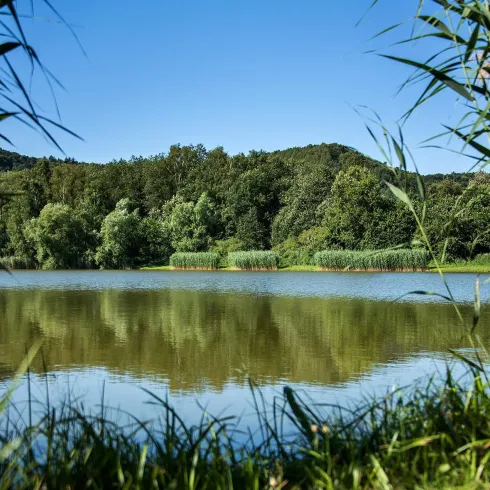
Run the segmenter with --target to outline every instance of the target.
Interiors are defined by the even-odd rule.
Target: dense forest
[[[252,151],[248,154],[229,155],[220,147],[209,151],[202,146],[172,146],[168,153],[145,158],[139,157],[102,164],[78,162],[72,159],[34,158],[0,150],[0,254],[5,262],[15,267],[64,268],[126,268],[149,264],[166,264],[173,252],[214,251],[223,255],[232,251],[273,249],[279,251],[284,265],[308,264],[316,251],[330,249],[379,249],[414,243],[417,238],[416,224],[406,206],[395,198],[383,182],[395,179],[391,169],[349,147],[336,144],[322,144],[273,152]],[[448,260],[469,258],[478,254],[490,252],[490,175],[481,172],[473,174],[428,175],[424,177],[426,189],[426,230],[438,254],[446,247]],[[409,192],[417,204],[422,207],[414,174],[406,173],[404,177]],[[457,203],[459,212],[449,220]]]

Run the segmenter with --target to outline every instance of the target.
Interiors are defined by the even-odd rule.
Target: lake
[[[285,384],[303,391],[317,400],[348,404],[376,393],[384,393],[395,385],[403,385],[444,368],[449,348],[464,349],[468,346],[453,306],[436,296],[411,295],[398,299],[409,291],[426,290],[446,294],[440,276],[432,273],[361,273],[102,271],[15,271],[12,275],[0,274],[0,380],[4,389],[29,348],[38,339],[42,339],[42,353],[33,364],[33,397],[45,400],[47,388],[52,400],[80,399],[89,407],[98,407],[104,394],[104,404],[126,410],[140,417],[152,418],[155,408],[145,403],[150,399],[142,387],[169,399],[183,417],[194,422],[200,415],[199,403],[213,413],[249,414],[252,410],[248,378],[257,381],[267,401],[279,393]],[[475,274],[448,274],[447,278],[465,319],[471,324]],[[490,321],[484,307],[479,331],[485,342],[490,339]],[[27,397],[25,382],[14,395],[19,405]],[[488,299],[488,292],[482,288],[482,301]]]

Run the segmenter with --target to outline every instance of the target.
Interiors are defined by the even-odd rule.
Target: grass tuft
[[[228,254],[228,266],[231,268],[246,270],[277,270],[279,265],[279,254],[271,251],[244,251],[240,252],[233,252]]]
[[[487,488],[490,483],[490,401],[488,380],[475,372],[463,382],[456,382],[448,369],[445,379],[406,391],[396,391],[350,410],[331,406],[328,412],[286,387],[283,396],[274,398],[272,406],[265,405],[260,393],[251,383],[260,429],[244,441],[238,417],[215,418],[205,413],[198,425],[187,425],[167,401],[149,392],[159,420],[144,422],[134,418],[123,427],[107,409],[94,415],[73,404],[48,408],[34,425],[22,421],[20,407],[3,411],[0,435],[0,488],[191,488],[195,489],[308,488],[370,489],[375,488]]]
[[[209,270],[213,270],[218,268],[220,258],[218,254],[207,252],[200,252],[196,253],[174,253],[170,258],[170,266],[174,269],[180,269]]]
[[[425,250],[400,249],[396,250],[372,250],[360,251],[338,250],[329,250],[315,253],[314,260],[315,265],[323,269],[336,270],[347,270],[345,269],[365,271],[369,270],[392,271],[408,271],[425,270],[428,266],[430,258],[429,254]]]

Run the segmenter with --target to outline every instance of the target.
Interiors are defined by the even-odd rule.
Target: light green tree
[[[185,202],[182,197],[176,196],[164,206],[163,213],[165,222],[164,225],[171,239],[171,246],[178,252],[194,252],[207,250],[211,244],[211,238],[215,224],[215,209],[214,204],[207,194],[203,193],[196,203],[190,202]]]
[[[83,218],[67,205],[48,203],[42,210],[38,218],[33,218],[25,224],[24,235],[35,251],[37,261],[43,269],[77,268],[84,266],[84,253],[87,247],[86,232]]]
[[[130,204],[129,199],[122,199],[117,204],[115,210],[108,214],[103,221],[100,234],[101,244],[98,248],[95,259],[97,263],[104,268],[126,268],[131,267],[136,263],[141,243],[142,235],[141,219],[137,209],[130,212]]]

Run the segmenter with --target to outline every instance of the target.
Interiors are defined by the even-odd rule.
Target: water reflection
[[[58,370],[103,367],[117,374],[127,373],[140,378],[168,380],[170,390],[195,391],[210,387],[219,391],[227,384],[243,384],[249,375],[266,383],[279,382],[332,384],[356,379],[381,363],[388,363],[418,352],[438,353],[466,345],[453,308],[448,304],[398,303],[360,299],[289,297],[175,290],[75,290],[12,289],[0,291],[0,376],[8,378],[24,356],[25,348],[39,338],[43,340],[44,357],[49,370]],[[487,338],[489,320],[483,315],[481,334]],[[471,306],[462,308],[466,318],[471,319]],[[43,371],[39,359],[33,369]]]

